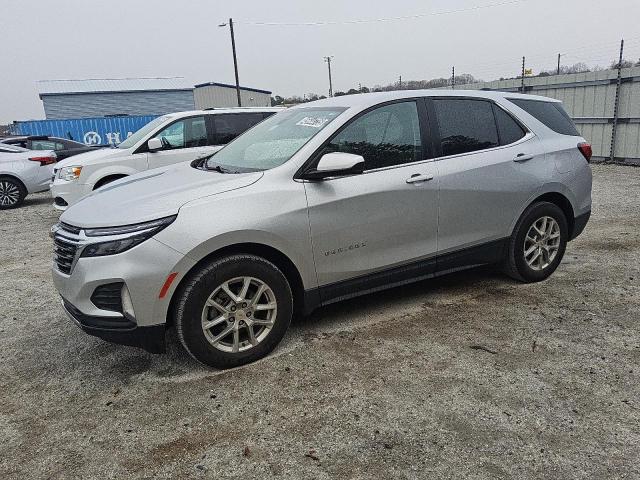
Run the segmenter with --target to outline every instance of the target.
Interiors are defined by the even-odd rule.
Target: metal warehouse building
[[[194,109],[194,100],[193,87],[187,84],[182,77],[167,78],[96,79],[76,80],[43,80],[37,82],[39,96],[43,102],[46,119],[75,119],[95,117],[124,115],[135,116],[155,116],[167,113]]]
[[[235,85],[210,82],[196,85],[194,90],[195,108],[200,109],[222,107],[238,107],[237,94]],[[269,91],[246,87],[240,87],[240,91],[241,103],[243,107],[265,107],[271,105],[271,92]]]

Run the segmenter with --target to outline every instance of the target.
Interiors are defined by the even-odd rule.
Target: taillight
[[[56,156],[39,156],[37,157],[32,157],[28,159],[31,161],[35,161],[40,162],[40,165],[43,166],[52,164],[56,163]]]
[[[578,144],[578,148],[587,161],[589,163],[592,156],[592,147],[589,143],[585,142],[583,142]]]

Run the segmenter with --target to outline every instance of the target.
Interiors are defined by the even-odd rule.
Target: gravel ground
[[[569,245],[564,261],[551,279],[536,285],[519,285],[487,269],[470,271],[361,298],[317,311],[312,317],[296,321],[282,344],[271,356],[255,364],[228,371],[209,371],[189,358],[171,335],[168,355],[155,356],[134,348],[111,345],[81,333],[64,315],[49,276],[51,245],[47,230],[57,219],[46,194],[32,196],[22,209],[0,213],[0,275],[4,280],[0,298],[0,478],[199,478],[435,478],[553,478],[640,478],[640,235],[640,168],[594,165],[594,214],[584,234]]]

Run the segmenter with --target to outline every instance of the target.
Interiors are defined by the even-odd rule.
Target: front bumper
[[[81,329],[88,334],[102,339],[109,342],[123,345],[139,347],[151,353],[155,353],[160,354],[165,352],[165,334],[166,330],[165,325],[159,325],[143,327],[139,327],[133,322],[128,321],[114,322],[113,317],[102,317],[86,315],[81,312],[73,305],[63,298],[63,308],[71,320]]]
[[[157,337],[160,331],[164,332],[170,300],[182,277],[196,263],[185,256],[151,237],[142,243],[120,254],[98,257],[79,257],[75,262],[69,274],[61,272],[57,264],[53,262],[52,274],[55,287],[65,302],[65,310],[78,326],[88,333],[113,342],[140,346],[151,351],[157,351]],[[125,318],[125,314],[116,311],[99,308],[92,300],[92,296],[98,287],[119,282],[124,283],[128,289],[134,316]],[[159,299],[159,294],[169,275],[174,272],[178,273],[165,295]]]
[[[50,185],[51,194],[54,200],[53,206],[58,210],[63,211],[67,209],[70,206],[76,203],[85,196],[89,194],[93,191],[91,185],[78,183],[78,181],[67,181],[57,178]]]

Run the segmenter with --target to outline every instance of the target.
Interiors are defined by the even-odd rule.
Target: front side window
[[[465,99],[436,99],[433,101],[440,133],[442,154],[444,156],[461,154],[495,147],[499,146],[498,134],[491,103],[486,101]]]
[[[127,149],[132,147],[158,127],[162,124],[168,121],[172,117],[166,116],[162,116],[153,120],[145,125],[119,144],[118,143],[117,148],[122,149]]]
[[[207,161],[206,165],[208,169],[214,170],[219,167],[230,172],[262,171],[276,167],[285,163],[301,148],[346,109],[339,107],[302,107],[283,111],[268,118],[240,136],[220,150]]]
[[[365,169],[369,170],[414,162],[422,159],[421,138],[417,105],[415,101],[408,101],[383,106],[375,109],[357,118],[332,139],[324,149],[323,154],[333,152],[349,153],[362,156],[365,161]]]
[[[204,116],[187,118],[175,122],[156,134],[154,137],[160,139],[164,148],[169,149],[189,148],[207,145],[207,134]]]
[[[225,114],[213,115],[214,131],[214,145],[223,145],[228,143],[247,130],[263,120],[264,116],[260,113],[236,113],[234,114]]]

